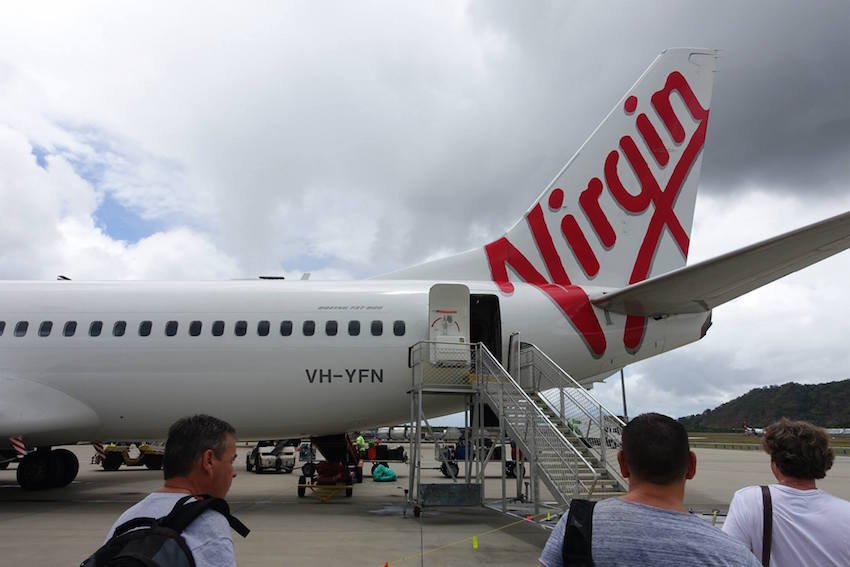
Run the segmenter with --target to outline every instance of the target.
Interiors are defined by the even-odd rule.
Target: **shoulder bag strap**
[[[763,502],[763,534],[762,563],[763,567],[768,567],[770,562],[770,558],[772,538],[772,501],[769,487],[762,485],[761,487]]]
[[[564,539],[562,547],[562,559],[565,567],[589,567],[593,566],[592,553],[592,526],[593,510],[596,502],[580,499],[573,499],[570,504],[564,535]]]

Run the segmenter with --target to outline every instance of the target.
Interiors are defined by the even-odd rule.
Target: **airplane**
[[[31,450],[18,462],[17,479],[22,489],[35,490],[65,486],[74,480],[80,464],[69,450],[54,447],[82,441],[161,439],[170,423],[184,415],[204,412],[229,421],[244,438],[339,437],[340,433],[408,421],[410,376],[407,351],[412,344],[442,336],[483,344],[501,360],[506,360],[509,333],[518,332],[584,384],[592,384],[625,366],[702,339],[711,325],[713,308],[783,276],[845,250],[850,244],[850,212],[708,260],[686,267],[699,175],[708,124],[717,53],[702,49],[669,49],[660,54],[529,208],[504,235],[476,249],[362,281],[89,282],[69,281],[0,281],[0,439],[14,438]],[[453,396],[428,404],[434,416],[465,409]]]

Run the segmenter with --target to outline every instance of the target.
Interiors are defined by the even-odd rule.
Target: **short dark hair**
[[[622,431],[622,448],[625,459],[631,473],[641,480],[655,484],[666,485],[682,480],[685,476],[688,468],[690,451],[687,433],[682,424],[667,416],[656,413],[646,413],[633,418]]]
[[[169,429],[163,460],[163,473],[166,480],[173,477],[186,475],[191,471],[194,461],[207,450],[211,448],[218,459],[222,456],[226,448],[226,434],[235,435],[235,430],[232,425],[222,420],[208,415],[199,414],[192,416],[184,417],[176,421]]]
[[[791,477],[803,479],[823,479],[826,475],[826,471],[831,468],[834,460],[834,452],[829,446],[829,438],[825,430],[806,421],[793,421],[783,417],[781,420],[767,427],[764,432],[763,447],[770,456],[772,460],[783,474]]]

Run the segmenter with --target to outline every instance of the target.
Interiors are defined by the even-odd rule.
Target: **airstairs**
[[[617,471],[616,460],[623,423],[533,344],[514,342],[512,346],[513,375],[506,370],[483,344],[420,342],[410,348],[409,362],[413,372],[411,394],[411,421],[417,430],[411,443],[411,467],[409,497],[419,507],[422,502],[421,441],[422,427],[427,427],[428,400],[434,396],[463,395],[476,408],[470,430],[474,433],[465,445],[472,448],[466,455],[466,485],[475,485],[477,498],[484,504],[484,471],[494,452],[495,446],[486,447],[485,438],[493,433],[485,430],[482,420],[484,403],[500,417],[498,438],[502,444],[502,510],[507,499],[504,461],[506,457],[505,440],[510,440],[526,461],[530,495],[518,494],[520,500],[530,500],[537,514],[542,501],[540,483],[544,485],[558,505],[566,505],[573,497],[599,499],[624,492],[625,483]],[[525,468],[518,465],[517,489],[519,493]]]
[[[622,430],[626,423],[610,411],[590,392],[574,379],[539,348],[529,343],[519,343],[518,374],[521,386],[535,402],[538,407],[554,422],[565,437],[592,465],[599,475],[592,499],[598,499],[621,494],[626,491],[627,484],[619,472],[617,453],[622,444]]]

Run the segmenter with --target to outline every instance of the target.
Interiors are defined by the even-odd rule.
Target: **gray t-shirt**
[[[594,510],[592,530],[592,557],[597,567],[618,566],[669,566],[673,567],[734,566],[760,567],[760,563],[748,549],[702,519],[686,512],[677,512],[611,498],[598,502]],[[558,523],[548,540],[538,561],[546,567],[562,567],[562,548],[567,514]]]
[[[194,557],[197,567],[236,567],[230,525],[225,517],[217,511],[207,510],[192,522],[182,534]],[[111,537],[116,528],[130,519],[141,517],[159,518],[167,515],[178,501],[187,494],[179,493],[166,493],[154,492],[124,512],[108,531],[107,540]]]

